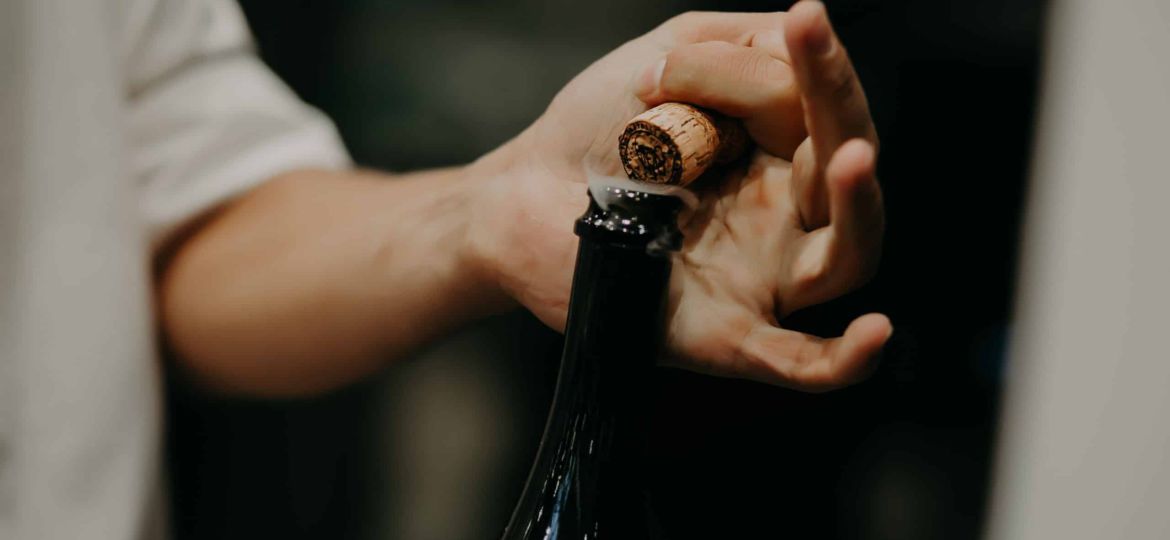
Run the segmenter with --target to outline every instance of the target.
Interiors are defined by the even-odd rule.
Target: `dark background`
[[[677,538],[769,538],[962,539],[980,536],[988,492],[1005,342],[1008,336],[1021,198],[1026,178],[1043,14],[1040,0],[831,0],[826,4],[866,87],[883,145],[879,168],[887,205],[888,227],[883,267],[871,285],[847,298],[793,316],[787,324],[826,335],[839,333],[853,316],[876,309],[889,314],[897,331],[874,378],[854,388],[824,395],[806,395],[750,383],[662,369],[656,388],[654,504]],[[524,314],[514,314],[471,327],[369,382],[317,399],[294,402],[259,402],[210,398],[181,383],[171,384],[169,449],[176,534],[181,538],[497,538],[518,496],[547,411],[559,354],[559,337]],[[479,0],[280,2],[244,1],[263,59],[303,98],[331,115],[358,164],[397,171],[467,162],[505,141],[536,118],[559,88],[594,59],[674,15],[691,9],[761,11],[786,9],[791,2],[566,0],[502,3]]]

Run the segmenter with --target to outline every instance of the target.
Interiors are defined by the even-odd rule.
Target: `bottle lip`
[[[596,199],[591,189],[589,193],[590,203],[584,215],[578,219],[575,228],[576,234],[582,238],[623,247],[647,249],[648,252],[665,252],[676,251],[681,247],[682,236],[678,228],[678,216],[683,204],[677,197],[617,187],[608,186],[600,190],[601,202]]]

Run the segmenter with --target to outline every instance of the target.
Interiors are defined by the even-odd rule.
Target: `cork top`
[[[733,161],[746,151],[748,137],[739,122],[687,104],[670,102],[647,110],[630,121],[619,138],[619,155],[627,174],[631,179],[643,182],[684,186],[695,180],[713,164]]]

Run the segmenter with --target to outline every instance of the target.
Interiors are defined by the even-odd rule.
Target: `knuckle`
[[[696,35],[705,17],[705,13],[698,11],[688,11],[675,16],[669,19],[663,24],[663,28],[680,41],[686,41],[691,37]]]
[[[768,55],[755,51],[751,51],[747,54],[739,54],[736,63],[736,68],[741,79],[747,81],[772,81],[775,68],[773,64],[778,63]]]
[[[827,58],[815,63],[815,75],[813,79],[819,93],[837,98],[850,98],[854,92],[856,86],[855,73],[848,57],[842,47],[838,46]]]
[[[668,93],[675,92],[687,92],[705,86],[704,81],[720,70],[730,44],[721,42],[705,42],[672,49],[665,57],[662,80],[662,90]]]
[[[797,267],[794,276],[794,286],[799,291],[810,291],[818,289],[825,283],[829,276],[829,261],[824,258],[813,261],[805,261]]]
[[[775,110],[789,110],[790,108],[799,104],[799,95],[795,87],[789,80],[783,79],[770,78],[761,87],[763,98],[768,106]]]
[[[842,103],[850,102],[856,98],[856,86],[852,69],[846,61],[839,61],[830,63],[823,76],[822,87],[827,95],[835,102]]]
[[[730,53],[737,49],[736,45],[723,41],[707,41],[696,43],[687,47],[706,56],[718,58],[716,57]]]
[[[671,96],[690,87],[693,82],[693,74],[694,70],[687,67],[691,63],[691,53],[685,48],[675,48],[665,55],[659,90],[667,96]]]
[[[823,256],[814,261],[803,262],[795,268],[793,275],[793,285],[795,290],[808,294],[812,293],[832,298],[851,292],[865,285],[876,276],[880,266],[880,246],[846,245],[839,245],[832,248]]]

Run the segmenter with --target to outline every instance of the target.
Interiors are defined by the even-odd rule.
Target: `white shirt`
[[[161,486],[161,383],[151,295],[151,253],[179,227],[228,198],[284,171],[304,167],[347,167],[349,162],[328,119],[299,102],[252,54],[246,27],[236,5],[228,0],[6,0],[0,3],[0,539],[123,539],[166,536],[166,498]]]

